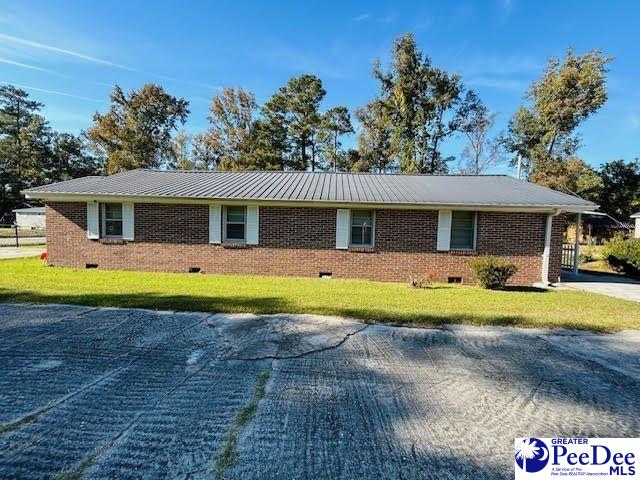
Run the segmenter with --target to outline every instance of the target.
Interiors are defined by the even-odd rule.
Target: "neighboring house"
[[[635,225],[634,238],[640,238],[640,212],[637,212],[630,217],[635,220]]]
[[[14,209],[13,212],[15,215],[15,223],[18,227],[22,228],[45,229],[45,207],[31,207],[27,208]]]
[[[506,176],[442,176],[307,172],[230,172],[134,170],[106,177],[86,177],[25,190],[26,197],[46,202],[48,261],[53,265],[76,267],[157,271],[306,276],[310,277],[365,278],[386,281],[407,281],[411,275],[436,281],[473,282],[468,262],[479,255],[487,254],[512,260],[521,267],[511,282],[522,285],[559,278],[561,266],[561,247],[564,225],[563,213],[595,209],[597,205],[576,197]]]

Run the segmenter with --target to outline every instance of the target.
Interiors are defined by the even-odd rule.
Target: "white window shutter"
[[[452,211],[448,210],[439,210],[438,213],[437,242],[437,251],[449,251],[450,249],[451,230],[452,216]]]
[[[259,206],[247,206],[246,219],[246,243],[250,245],[257,245],[259,242]]]
[[[336,249],[348,249],[349,245],[350,213],[349,209],[337,209],[336,230]]]
[[[99,224],[99,204],[96,202],[87,202],[87,239],[99,239],[100,235]]]
[[[221,205],[209,205],[209,243],[216,244],[221,244],[221,221],[222,217],[221,212]]]
[[[134,241],[134,203],[122,203],[122,226],[123,240]]]

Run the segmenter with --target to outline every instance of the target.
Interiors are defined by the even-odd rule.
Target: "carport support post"
[[[581,231],[581,213],[577,213],[576,219],[575,238],[574,247],[573,270],[573,274],[578,274],[579,269],[580,241],[579,243]]]

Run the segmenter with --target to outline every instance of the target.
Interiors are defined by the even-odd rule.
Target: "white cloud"
[[[3,81],[2,84],[15,86],[15,87],[23,89],[62,96],[88,101],[102,103],[106,100],[102,100],[83,96],[54,90],[45,89],[26,85],[24,85]]]
[[[19,67],[51,74],[54,75],[65,78],[71,78],[70,76],[66,75],[44,68],[33,65],[15,61],[8,59],[4,58],[0,58],[0,63],[2,63]]]
[[[25,39],[4,34],[0,34],[0,41],[35,49],[47,51],[57,54],[69,56],[75,58],[96,64],[108,66],[131,71],[135,71],[135,69],[109,61],[74,51],[46,44]]]
[[[363,21],[368,20],[372,17],[371,16],[369,13],[363,13],[353,18],[354,21],[359,22]]]

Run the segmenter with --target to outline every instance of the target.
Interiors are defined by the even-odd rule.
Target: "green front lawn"
[[[412,289],[406,284],[348,280],[331,280],[251,276],[151,273],[91,270],[48,267],[37,258],[0,260],[0,301],[11,302],[67,303],[95,306],[133,307],[187,311],[273,313],[284,312],[350,316],[370,322],[393,322],[417,325],[439,325],[445,323],[563,327],[610,331],[625,328],[640,328],[640,304],[577,291],[548,291],[532,289],[513,289],[506,291],[487,291],[477,287],[439,284],[425,289]]]

